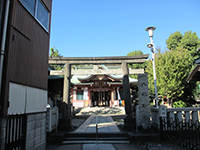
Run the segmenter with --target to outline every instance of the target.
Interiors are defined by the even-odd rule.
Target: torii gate
[[[128,121],[126,121],[128,126],[133,123],[131,114],[132,114],[131,100],[130,95],[129,78],[129,74],[144,74],[144,69],[128,69],[127,65],[129,64],[140,63],[144,63],[145,61],[149,56],[148,54],[144,55],[129,56],[111,57],[57,57],[49,58],[49,64],[64,64],[65,66],[64,70],[58,71],[52,71],[51,70],[50,75],[64,75],[64,80],[63,97],[63,101],[66,105],[65,104],[62,114],[62,116],[63,124],[61,120],[61,123],[64,129],[66,129],[66,127],[71,127],[71,121],[69,104],[70,102],[70,83],[71,75],[74,74],[87,74],[91,72],[81,71],[77,72],[76,70],[71,70],[71,65],[90,64],[94,65],[101,64],[120,64],[122,68],[120,69],[115,69],[115,71],[107,70],[102,70],[94,71],[100,74],[123,74],[123,89],[124,93],[125,105],[126,117]]]

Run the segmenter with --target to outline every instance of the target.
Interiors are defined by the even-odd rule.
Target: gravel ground
[[[75,112],[76,116],[83,115],[93,115],[91,114],[98,115],[111,115],[109,116],[116,115],[125,115],[125,111],[124,107],[89,107],[85,108],[75,108]]]

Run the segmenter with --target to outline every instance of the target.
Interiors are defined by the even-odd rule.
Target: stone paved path
[[[96,122],[98,122],[98,131],[102,133],[105,133],[120,132],[120,131],[114,122],[111,116],[109,115],[113,114],[112,115],[117,113],[122,114],[124,114],[124,108],[87,108],[80,111],[79,111],[78,115],[92,115],[76,130],[72,132],[83,133],[96,132]],[[98,144],[100,143],[86,144],[76,144],[56,145],[49,145],[47,146],[47,150],[181,150],[181,149],[175,146],[158,142],[138,143],[126,143],[120,144],[115,141],[111,144],[104,143]]]
[[[82,133],[83,131],[83,133],[94,132],[96,133],[97,128],[98,130],[98,132],[101,133],[105,133],[120,132],[120,131],[114,122],[111,116],[105,116],[91,115],[79,128],[75,131],[74,132]]]

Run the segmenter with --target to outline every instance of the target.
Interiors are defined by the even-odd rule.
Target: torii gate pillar
[[[70,83],[71,75],[71,65],[68,63],[65,64],[64,74],[64,78],[63,93],[63,101],[61,105],[61,109],[62,117],[60,124],[60,129],[63,130],[71,130],[72,128],[71,114],[70,93],[70,89],[71,81]]]
[[[125,109],[126,115],[124,119],[124,125],[126,129],[131,130],[135,130],[136,128],[136,120],[132,115],[132,106],[130,94],[130,89],[129,78],[129,74],[127,64],[127,62],[122,62],[123,78],[123,90],[125,102]]]

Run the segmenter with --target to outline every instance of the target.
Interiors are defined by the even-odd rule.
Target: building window
[[[22,4],[26,7],[26,10],[27,8],[29,12],[33,15],[34,15],[35,9],[35,0],[20,0]]]
[[[83,91],[77,91],[77,100],[83,100]]]
[[[49,31],[49,13],[45,6],[44,5],[41,1],[42,0],[20,0],[20,1],[23,5],[36,19],[46,30],[47,31]]]
[[[44,28],[48,30],[48,26],[49,20],[48,22],[49,18],[49,14],[45,7],[44,6],[41,2],[40,0],[37,0],[37,12],[36,17],[41,24],[42,24]]]

